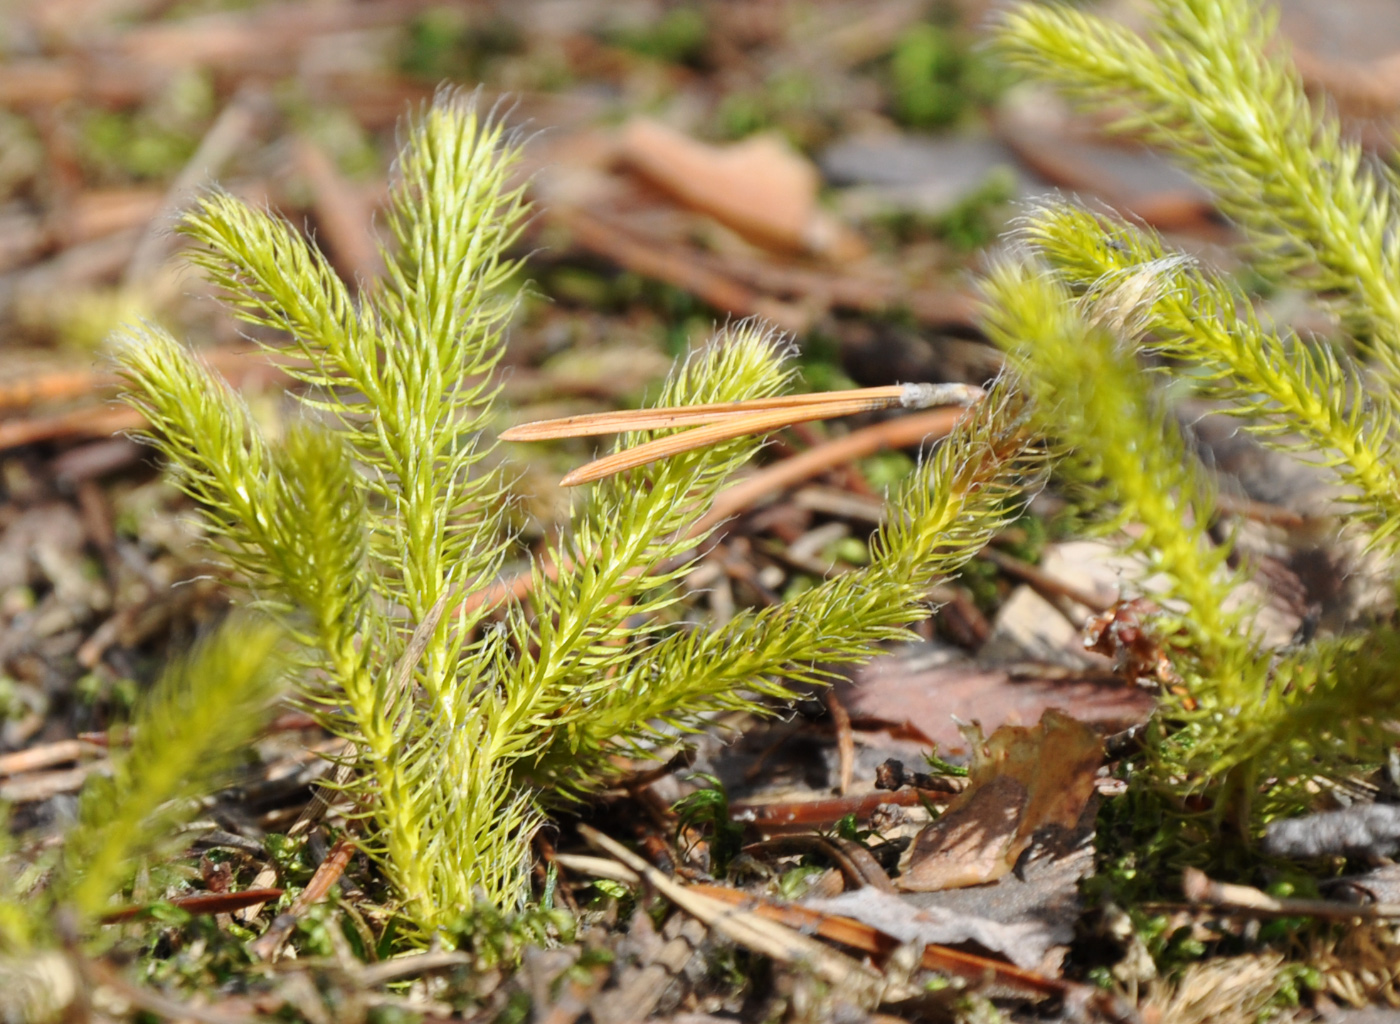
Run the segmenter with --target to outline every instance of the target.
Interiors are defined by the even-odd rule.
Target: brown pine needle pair
[[[572,471],[561,480],[562,486],[575,486],[715,443],[747,435],[765,433],[793,424],[891,408],[920,410],[942,405],[972,405],[986,394],[979,387],[963,384],[915,384],[804,394],[736,402],[597,413],[529,423],[510,428],[501,434],[502,439],[517,441],[554,439],[631,431],[689,427],[694,428],[605,456]]]

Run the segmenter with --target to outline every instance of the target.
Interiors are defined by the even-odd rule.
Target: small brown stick
[[[12,381],[0,381],[0,411],[26,408],[42,402],[83,397],[116,389],[121,382],[116,374],[95,369],[74,370],[53,369],[36,372]],[[275,357],[265,349],[258,347],[219,347],[199,352],[199,358],[209,366],[231,379],[231,383],[245,382],[249,378],[267,378],[282,381],[287,376],[277,363],[297,361],[295,354],[278,352]]]
[[[373,988],[383,984],[416,976],[432,971],[450,967],[469,966],[475,962],[474,954],[459,950],[425,950],[377,963],[357,966],[354,979],[366,988]]]
[[[12,804],[40,802],[61,793],[74,792],[81,788],[88,776],[99,769],[108,766],[105,760],[80,765],[74,768],[49,772],[38,772],[14,778],[0,784],[0,801]]]
[[[321,863],[303,891],[299,895],[290,908],[275,919],[264,934],[249,944],[248,949],[253,956],[262,961],[274,958],[295,928],[299,920],[311,906],[323,899],[344,872],[357,847],[355,840],[348,835],[343,835]]]
[[[798,854],[816,854],[826,858],[834,864],[844,877],[849,888],[854,889],[869,886],[891,894],[897,891],[888,874],[866,847],[857,842],[839,837],[808,834],[782,836],[745,845],[742,852],[752,855],[765,854],[779,856]]]
[[[252,1014],[231,1015],[208,1008],[174,1000],[152,990],[128,981],[116,968],[101,960],[87,961],[86,969],[92,981],[115,992],[122,1000],[143,1011],[172,1021],[193,1021],[199,1024],[253,1024],[266,1019]]]
[[[899,280],[876,280],[867,275],[844,273],[840,267],[835,272],[777,264],[757,258],[697,251],[692,256],[698,263],[767,294],[796,295],[819,308],[876,314],[899,310],[907,311],[918,323],[946,327],[952,326],[975,327],[978,323],[978,300],[974,292],[924,286],[912,290]]]
[[[9,776],[53,767],[57,765],[80,760],[84,754],[97,754],[101,749],[99,745],[78,739],[67,739],[0,755],[0,776]]]
[[[634,794],[650,786],[661,779],[694,766],[697,756],[694,746],[683,746],[664,762],[641,771],[631,768],[633,761],[614,754],[610,759],[612,766],[626,774],[614,784],[614,788],[625,790]]]
[[[512,577],[499,581],[465,596],[457,612],[473,612],[480,608],[493,608],[522,600],[534,591],[535,583],[535,570],[528,569]],[[538,570],[547,579],[552,580],[558,577],[560,566],[552,561],[543,561]],[[573,567],[572,559],[564,559],[564,571],[571,571]]]
[[[311,203],[325,248],[342,275],[352,281],[366,283],[382,275],[384,268],[372,231],[365,226],[371,222],[370,210],[363,193],[346,181],[325,151],[305,135],[298,135],[294,144],[296,167],[311,185]]]
[[[162,195],[154,189],[142,188],[124,188],[88,191],[75,196],[70,206],[61,216],[62,228],[60,242],[66,246],[88,242],[141,225],[155,215],[161,204]]]
[[[0,422],[0,451],[44,441],[72,437],[102,437],[126,430],[138,429],[146,423],[145,417],[134,408],[103,406],[86,408],[55,415],[22,420]]]
[[[284,891],[279,888],[250,889],[229,893],[204,893],[174,897],[160,902],[177,907],[191,914],[200,915],[231,913],[254,904],[262,904],[281,897]],[[105,924],[117,923],[134,919],[151,908],[151,903],[117,909],[106,913],[100,918]]]
[[[666,282],[694,295],[711,306],[738,316],[759,315],[786,330],[800,332],[808,327],[809,316],[798,307],[765,296],[723,274],[699,265],[685,254],[640,237],[614,219],[607,220],[574,207],[557,207],[551,214],[551,219],[565,227],[576,244],[641,275]]]
[[[1243,518],[1269,526],[1278,526],[1290,530],[1300,530],[1307,526],[1311,520],[1307,517],[1292,510],[1275,505],[1225,493],[1218,493],[1215,498],[1215,505],[1218,512]]]
[[[946,436],[965,412],[961,408],[941,408],[893,419],[854,431],[850,434],[771,465],[719,493],[710,509],[693,528],[692,535],[704,533],[719,523],[746,510],[768,495],[779,492],[839,465],[883,450],[908,447],[932,438]]]
[[[1102,614],[1114,607],[1115,601],[1105,599],[1072,583],[1060,579],[1025,561],[991,547],[987,547],[980,554],[1007,573],[1020,579],[1040,595],[1053,603],[1058,598],[1067,598],[1095,613]]]
[[[95,190],[79,193],[62,204],[61,211],[48,215],[12,214],[0,216],[0,271],[16,270],[61,250],[118,234],[143,224],[159,209],[161,195],[153,190],[128,188]]]
[[[102,388],[115,384],[115,376],[87,369],[79,370],[55,370],[43,372],[0,383],[0,411],[24,408],[42,402],[84,396]]]
[[[828,689],[823,696],[835,729],[839,764],[839,775],[837,791],[840,796],[847,795],[853,781],[855,761],[855,743],[850,715],[843,703],[837,696],[834,690]]]
[[[985,983],[989,977],[1024,996],[1058,998],[1070,1003],[1087,1002],[1117,1020],[1130,1015],[1104,1001],[1110,998],[1107,993],[1097,993],[1087,986],[1059,980],[1019,968],[1011,964],[939,945],[924,945],[921,967],[965,978],[976,983]],[[797,905],[782,903],[713,884],[695,883],[688,888],[711,898],[806,932],[814,931],[826,938],[876,956],[888,956],[900,945],[896,939],[877,929],[853,919],[826,914]]]
[[[712,929],[737,943],[785,964],[802,963],[818,977],[829,983],[863,990],[873,1004],[881,995],[889,999],[905,998],[913,994],[907,985],[892,983],[882,986],[883,978],[872,969],[798,931],[729,907],[709,896],[703,896],[678,883],[617,842],[586,825],[581,825],[580,833],[589,845],[619,861],[667,899]]]
[[[1182,881],[1183,893],[1190,902],[1253,915],[1274,916],[1303,916],[1334,920],[1386,920],[1400,918],[1400,904],[1375,903],[1359,905],[1319,899],[1275,898],[1254,887],[1213,881],[1197,868],[1185,868]]]
[[[840,488],[816,484],[810,484],[793,493],[791,501],[797,508],[836,518],[879,525],[884,519],[886,508],[883,498],[860,495]]]
[[[851,814],[859,820],[867,820],[884,806],[914,807],[929,799],[929,793],[912,790],[902,790],[893,793],[880,792],[811,801],[787,801],[764,804],[737,801],[731,805],[731,819],[737,823],[749,825],[762,832],[830,826]]]

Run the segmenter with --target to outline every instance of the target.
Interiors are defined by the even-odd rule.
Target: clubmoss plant
[[[1332,782],[1382,760],[1395,741],[1400,647],[1390,626],[1270,651],[1252,626],[1252,609],[1233,600],[1242,576],[1227,567],[1230,544],[1213,544],[1205,531],[1215,513],[1210,483],[1136,353],[1154,354],[1157,366],[1184,367],[1197,389],[1271,445],[1336,470],[1372,546],[1393,554],[1400,517],[1400,463],[1394,443],[1400,346],[1400,262],[1395,177],[1342,138],[1338,124],[1309,100],[1273,30],[1273,13],[1241,0],[1155,0],[1147,39],[1101,18],[1066,6],[1022,4],[1002,17],[996,45],[1012,63],[1058,85],[1083,106],[1112,114],[1112,127],[1160,146],[1198,178],[1242,229],[1259,272],[1306,291],[1337,312],[1357,356],[1265,323],[1238,286],[1169,248],[1150,231],[1056,200],[1030,210],[1019,231],[1020,253],[990,274],[989,332],[1009,353],[1033,391],[1036,423],[1073,453],[1061,463],[1090,505],[1109,513],[1110,525],[1138,524],[1131,546],[1161,578],[1157,629],[1182,679],[1167,689],[1147,761],[1152,782],[1180,798],[1193,794],[1246,835],[1275,815],[1299,812]]]
[[[1344,139],[1338,121],[1310,99],[1277,31],[1274,6],[1235,0],[1152,0],[1153,17],[1147,38],[1102,17],[1064,5],[1020,4],[1004,17],[997,34],[998,52],[1013,65],[1057,86],[1082,106],[1111,116],[1110,127],[1161,148],[1210,190],[1221,210],[1243,228],[1257,271],[1321,295],[1342,317],[1351,336],[1370,349],[1392,382],[1400,370],[1400,248],[1394,241],[1396,176],[1386,165],[1367,159],[1357,143]]]
[[[58,944],[57,917],[61,912],[66,941],[88,937],[116,894],[124,887],[146,856],[169,851],[175,829],[198,809],[193,799],[212,790],[259,731],[274,700],[289,681],[284,631],[260,616],[239,616],[229,621],[191,653],[171,665],[140,705],[131,727],[129,748],[114,750],[112,776],[92,776],[82,792],[77,823],[70,829],[45,887],[39,885],[44,873],[0,860],[0,957],[21,955]]]
[[[519,153],[516,139],[456,94],[446,94],[420,116],[408,132],[387,219],[395,245],[383,255],[389,271],[354,300],[318,251],[281,220],[217,192],[204,198],[184,223],[198,263],[224,288],[239,315],[292,337],[288,372],[303,382],[307,417],[278,442],[264,437],[230,389],[167,334],[148,326],[122,338],[117,356],[134,404],[149,416],[153,438],[263,608],[286,618],[315,674],[302,696],[329,728],[354,742],[352,794],[363,816],[363,843],[395,889],[412,932],[453,942],[453,925],[480,899],[509,911],[528,898],[529,840],[551,802],[588,792],[608,778],[607,754],[696,727],[712,712],[789,696],[793,681],[825,681],[836,664],[860,660],[924,613],[927,591],[1016,512],[1018,494],[1035,461],[1023,433],[1019,400],[998,388],[903,486],[868,567],[833,578],[786,604],[738,616],[714,632],[683,622],[677,585],[700,538],[692,530],[720,486],[759,442],[740,440],[678,456],[589,488],[547,561],[536,565],[531,609],[511,608],[494,624],[472,593],[492,583],[513,546],[501,524],[508,483],[482,431],[494,414],[494,369],[514,302],[516,264],[506,254],[525,213],[520,190],[507,182]],[[765,329],[746,321],[677,367],[657,401],[666,405],[751,399],[778,393],[791,379],[782,345]]]

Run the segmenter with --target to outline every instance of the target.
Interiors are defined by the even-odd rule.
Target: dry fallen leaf
[[[968,789],[951,803],[946,814],[926,827],[915,840],[908,871],[898,882],[907,891],[932,891],[989,883],[1009,873],[1037,829],[1050,825],[1073,829],[1094,790],[1095,774],[1104,757],[1100,736],[1086,725],[1054,709],[1048,709],[1037,726],[1031,728],[1004,726],[984,741],[975,725],[967,731],[973,755]]]
[[[1104,671],[1070,671],[1061,666],[1046,665],[1030,674],[1028,666],[987,666],[964,661],[937,662],[931,656],[941,653],[924,644],[883,656],[856,670],[853,682],[837,684],[837,693],[855,720],[863,724],[873,720],[906,726],[916,731],[945,755],[964,754],[967,740],[958,732],[953,718],[979,721],[992,731],[1004,725],[1029,725],[1038,721],[1047,708],[1056,708],[1103,730],[1116,731],[1145,721],[1157,703],[1152,693],[1121,682]]]
[[[851,918],[873,927],[906,943],[933,944],[957,947],[968,944],[1002,955],[1022,969],[1031,970],[1038,966],[1052,941],[1044,925],[1033,920],[1006,924],[968,914],[949,911],[936,907],[920,908],[895,895],[867,887],[827,898],[805,899],[801,905],[823,913]]]
[[[817,207],[818,169],[774,136],[757,136],[724,148],[702,143],[649,118],[637,118],[628,123],[622,135],[621,154],[626,163],[659,188],[760,244],[782,250],[805,252],[835,259],[854,259],[864,254],[865,246],[855,234]]]

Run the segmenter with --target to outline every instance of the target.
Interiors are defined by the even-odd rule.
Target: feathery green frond
[[[471,102],[458,93],[446,92],[413,124],[390,199],[388,226],[398,245],[385,255],[389,278],[368,285],[359,309],[324,257],[284,222],[219,192],[203,199],[181,230],[198,244],[193,256],[245,318],[289,332],[300,360],[284,361],[286,372],[315,389],[302,400],[312,409],[333,415],[355,459],[372,471],[367,482],[386,513],[376,518],[373,553],[380,563],[376,588],[420,619],[448,589],[495,574],[502,558],[500,506],[503,484],[498,471],[473,474],[487,453],[477,436],[489,417],[495,387],[489,375],[502,353],[503,331],[517,300],[507,286],[519,266],[503,254],[520,232],[524,215],[523,186],[509,180],[520,148],[499,122],[480,118]]]
[[[1253,744],[1258,731],[1247,731],[1243,721],[1266,700],[1273,682],[1269,660],[1252,628],[1250,607],[1234,599],[1242,579],[1227,568],[1228,545],[1212,545],[1206,531],[1213,509],[1213,494],[1203,470],[1150,385],[1151,381],[1102,320],[1091,322],[1087,313],[1105,311],[1075,296],[1047,267],[1020,259],[1004,259],[987,275],[984,327],[1026,381],[1038,430],[1062,447],[1058,470],[1077,484],[1089,507],[1109,513],[1117,528],[1121,545],[1146,563],[1145,587],[1160,606],[1148,628],[1172,654],[1172,666],[1183,684],[1165,690],[1157,728],[1149,734],[1148,779],[1171,792],[1215,794],[1217,813],[1248,822],[1254,792],[1279,764],[1279,750]],[[1293,703],[1305,703],[1310,695],[1298,693]]]
[[[524,185],[511,180],[520,152],[518,139],[498,121],[480,118],[468,97],[447,91],[411,126],[390,200],[388,225],[398,245],[387,257],[388,283],[367,296],[381,342],[379,358],[365,370],[378,374],[377,393],[369,393],[379,438],[362,455],[392,487],[393,500],[399,507],[392,543],[393,557],[403,565],[403,584],[396,596],[419,619],[449,588],[495,575],[503,555],[499,505],[504,487],[498,471],[473,475],[487,451],[477,436],[490,417],[496,385],[490,375],[503,353],[504,329],[518,301],[518,288],[508,287],[520,264],[504,255],[521,231],[525,214]]]
[[[199,199],[192,211],[186,215],[179,230],[193,242],[187,256],[224,294],[225,301],[245,321],[286,331],[302,345],[339,356],[365,339],[349,291],[325,257],[284,221],[266,211],[253,208],[226,192],[214,190]]]
[[[1201,730],[1204,741],[1175,753],[1186,769],[1220,777],[1243,766],[1250,769],[1250,789],[1261,789],[1255,808],[1256,819],[1266,821],[1278,814],[1310,805],[1320,783],[1325,786],[1364,765],[1383,764],[1400,735],[1391,710],[1400,705],[1400,635],[1391,627],[1369,633],[1321,640],[1314,645],[1282,655],[1255,700],[1240,704],[1228,723],[1218,723]]]
[[[150,327],[119,338],[113,350],[119,372],[129,388],[126,398],[146,415],[152,427],[146,435],[168,460],[177,483],[200,504],[213,535],[229,541],[223,552],[257,587],[268,610],[306,609],[315,627],[309,636],[299,623],[294,630],[305,643],[320,646],[335,665],[336,682],[349,691],[367,692],[363,655],[355,645],[369,611],[364,535],[367,527],[363,487],[338,439],[307,424],[292,427],[280,449],[268,443],[246,408],[225,382],[165,333]],[[380,720],[380,710],[368,695],[359,707],[368,722]]]
[[[212,533],[230,542],[229,558],[256,579],[272,573],[272,563],[264,554],[272,541],[271,509],[265,499],[272,471],[266,443],[246,406],[225,382],[164,331],[152,325],[118,334],[111,344],[118,372],[127,388],[125,400],[144,414],[150,427],[147,437],[167,460],[176,484],[198,503]]]
[[[1057,200],[1034,209],[1024,220],[1020,235],[1041,254],[1076,294],[1089,297],[1096,314],[1131,324],[1133,334],[1146,333],[1151,348],[1188,364],[1202,393],[1229,403],[1224,410],[1248,420],[1247,427],[1300,456],[1331,465],[1358,493],[1357,498],[1379,538],[1400,528],[1400,461],[1392,440],[1400,414],[1395,390],[1368,387],[1365,370],[1324,344],[1311,344],[1260,322],[1247,298],[1226,279],[1167,249],[1156,234]]]
[[[509,736],[525,707],[541,727],[573,729],[572,719],[593,717],[593,697],[612,688],[611,671],[634,656],[617,642],[633,631],[623,628],[625,619],[655,617],[676,600],[675,582],[688,570],[686,555],[703,539],[690,532],[728,476],[760,446],[756,439],[741,439],[677,456],[599,483],[588,491],[567,535],[551,556],[560,569],[555,580],[541,581],[534,594],[538,618],[537,655],[524,654],[518,683],[508,689],[504,736]],[[748,320],[733,327],[674,371],[657,401],[663,406],[746,400],[770,396],[782,390],[792,376],[773,333]],[[640,442],[638,435],[626,435],[617,442],[622,448]]]
[[[274,571],[292,605],[309,611],[316,622],[313,643],[320,643],[338,668],[337,678],[346,679],[359,670],[348,667],[359,661],[354,642],[364,631],[369,610],[370,581],[366,562],[368,517],[364,489],[338,436],[305,422],[293,424],[272,454],[273,474],[264,498],[270,508],[274,537],[267,554],[276,560]]]
[[[1064,446],[1059,468],[1133,533],[1121,539],[1161,582],[1151,591],[1166,606],[1154,629],[1171,650],[1182,685],[1166,695],[1158,729],[1149,734],[1148,778],[1171,793],[1210,793],[1218,815],[1231,815],[1243,831],[1307,803],[1318,782],[1380,758],[1396,739],[1393,711],[1400,699],[1393,680],[1400,644],[1392,630],[1322,641],[1271,658],[1251,626],[1252,610],[1234,597],[1243,579],[1226,568],[1227,546],[1212,546],[1204,531],[1212,511],[1212,494],[1203,471],[1151,387],[1152,381],[1109,328],[1151,331],[1168,352],[1201,361],[1220,393],[1279,417],[1275,431],[1295,422],[1319,438],[1346,439],[1384,451],[1348,396],[1311,391],[1321,374],[1352,372],[1297,351],[1260,326],[1229,288],[1155,246],[1148,235],[1054,204],[1030,215],[1023,236],[1048,255],[1070,285],[1046,266],[1008,258],[993,269],[986,282],[985,327],[1026,380],[1038,429]]]
[[[518,142],[455,93],[447,93],[411,126],[391,204],[388,274],[353,303],[322,257],[285,224],[218,193],[204,200],[186,223],[200,262],[246,318],[291,332],[309,420],[268,441],[226,387],[159,331],[133,333],[117,353],[133,402],[150,416],[157,443],[267,607],[283,616],[316,668],[300,696],[330,729],[352,741],[362,845],[391,882],[412,939],[452,941],[454,923],[482,898],[502,908],[518,908],[528,895],[529,843],[549,804],[604,780],[609,752],[697,724],[711,710],[760,709],[759,696],[788,697],[792,680],[827,680],[833,664],[858,661],[921,615],[932,582],[971,556],[1014,512],[1032,458],[1016,402],[1005,394],[982,409],[912,478],[868,568],[827,582],[787,606],[740,617],[714,635],[678,621],[679,581],[701,539],[695,528],[725,480],[761,443],[737,440],[672,457],[589,489],[552,555],[556,578],[537,567],[533,616],[512,608],[499,625],[483,627],[484,609],[462,599],[495,576],[507,546],[500,522],[504,486],[480,432],[491,412],[504,327],[518,297],[508,251],[526,209],[510,174]],[[676,369],[658,400],[667,405],[745,400],[778,394],[793,374],[773,333],[744,321]]]
[[[33,948],[39,929],[48,927],[41,914],[35,914],[36,901],[32,890],[46,872],[42,865],[26,864],[21,858],[14,837],[10,831],[10,816],[8,805],[0,805],[0,957],[17,955]]]
[[[1394,230],[1396,191],[1394,178],[1366,160],[1358,144],[1343,139],[1336,121],[1312,103],[1274,30],[1273,11],[1247,0],[1156,0],[1147,40],[1103,18],[1065,5],[1019,4],[1004,16],[996,34],[999,51],[1009,62],[1057,86],[1082,105],[1112,114],[1114,127],[1161,147],[1213,192],[1222,210],[1246,230],[1262,271],[1291,277],[1291,282],[1337,302],[1351,333],[1373,349],[1394,381],[1400,378],[1400,243]]]
[[[984,326],[992,340],[1006,351],[1034,399],[1034,415],[1043,434],[1060,439],[1068,452],[1060,468],[1091,491],[1103,508],[1116,513],[1115,524],[1134,522],[1140,530],[1130,547],[1167,581],[1159,599],[1184,603],[1187,612],[1179,617],[1180,641],[1227,677],[1231,667],[1253,655],[1246,610],[1229,608],[1229,598],[1239,581],[1225,567],[1229,548],[1211,544],[1205,532],[1213,512],[1213,494],[1204,473],[1173,422],[1150,392],[1149,381],[1108,330],[1085,319],[1067,288],[1043,267],[1016,260],[1004,260],[987,276]]]
[[[681,630],[659,640],[593,693],[569,734],[557,741],[533,769],[561,777],[567,766],[591,755],[595,764],[612,745],[664,739],[668,732],[693,730],[706,715],[733,709],[753,709],[755,695],[791,699],[791,683],[824,683],[834,678],[836,667],[866,661],[881,642],[908,639],[907,625],[928,614],[927,597],[933,586],[976,554],[994,533],[1019,513],[1026,489],[1035,487],[1042,461],[1025,430],[1022,403],[1008,387],[1000,384],[890,498],[891,516],[873,541],[870,566],[835,576],[780,605],[741,614],[716,631]]]
[[[284,633],[267,620],[236,617],[164,674],[140,708],[132,725],[130,750],[115,754],[112,778],[92,777],[82,795],[77,826],[67,835],[62,862],[48,898],[77,912],[80,929],[96,920],[142,859],[168,839],[174,825],[194,812],[190,799],[210,790],[233,764],[261,727],[271,701],[286,682],[286,660],[279,651]]]

